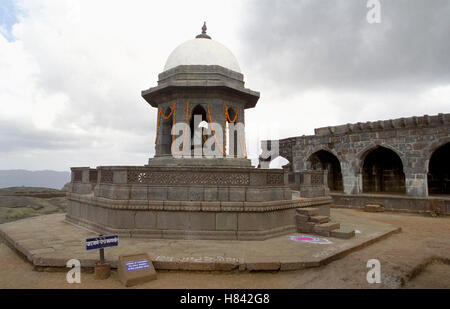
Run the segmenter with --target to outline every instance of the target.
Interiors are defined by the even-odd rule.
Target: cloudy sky
[[[238,59],[248,88],[261,92],[261,98],[255,109],[246,111],[248,147],[252,156],[257,157],[258,144],[261,139],[313,134],[314,127],[450,112],[450,0],[381,0],[381,23],[367,23],[367,0],[217,1],[168,1],[0,0],[0,169],[67,170],[72,166],[125,165],[143,165],[154,152],[156,113],[140,96],[140,91],[154,86],[170,52],[181,43],[195,37],[200,31],[203,21],[207,22],[209,35],[228,47]]]

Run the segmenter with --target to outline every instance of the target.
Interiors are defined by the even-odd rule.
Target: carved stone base
[[[68,222],[83,226],[99,233],[116,233],[122,236],[129,237],[161,238],[176,239],[207,239],[230,240],[261,240],[296,232],[295,215],[295,210],[300,207],[313,206],[328,206],[332,199],[322,199],[284,200],[265,202],[231,202],[171,201],[113,200],[86,195],[72,193],[68,195],[69,203],[66,218]]]

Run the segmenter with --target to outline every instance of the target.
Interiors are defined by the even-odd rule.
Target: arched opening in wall
[[[190,120],[191,143],[191,148],[193,151],[194,147],[203,147],[204,141],[204,131],[203,127],[206,125],[207,121],[206,112],[204,108],[200,105],[196,105],[192,112]],[[197,127],[194,126],[197,125]]]
[[[161,122],[161,137],[162,153],[163,155],[167,155],[171,154],[172,136],[172,132],[171,134],[173,123],[173,114],[169,119],[165,119],[161,116],[160,120]],[[172,107],[167,107],[164,111],[164,115],[170,115],[172,111]]]
[[[328,186],[331,191],[343,191],[343,180],[340,163],[337,157],[333,154],[328,151],[324,150],[320,150],[312,154],[308,159],[311,169],[316,170],[328,170],[327,176]]]
[[[362,173],[363,181],[363,193],[389,193],[400,194],[405,193],[405,176],[403,170],[403,165],[399,156],[393,151],[387,148],[381,146],[374,149],[367,154],[364,160]]]
[[[431,157],[429,162],[428,175],[428,191],[430,195],[437,194],[441,194],[450,195],[450,143],[448,143],[435,150]]]

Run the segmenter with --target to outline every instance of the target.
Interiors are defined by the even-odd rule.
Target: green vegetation
[[[8,188],[0,189],[0,223],[3,223],[17,220],[29,217],[55,213],[64,213],[67,206],[67,201],[65,197],[57,196],[61,195],[61,191],[47,188],[23,187],[15,187],[13,188]],[[45,193],[43,198],[38,196],[34,197],[34,193]]]

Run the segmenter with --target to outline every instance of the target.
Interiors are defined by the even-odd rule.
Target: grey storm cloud
[[[72,133],[60,132],[56,130],[39,130],[30,125],[25,125],[6,121],[0,122],[0,153],[12,152],[15,151],[24,151],[40,149],[50,150],[67,149],[75,149],[90,146],[90,141],[82,138],[82,137]]]
[[[325,0],[283,1],[257,0],[248,5],[247,11],[251,12],[242,27],[242,35],[245,42],[245,62],[265,78],[277,79],[278,85],[285,85],[299,89],[313,87],[352,88],[365,88],[395,86],[395,88],[424,87],[431,85],[444,85],[450,83],[450,2],[446,0],[381,0],[381,24],[368,24],[366,17],[369,10],[366,0],[324,1]]]

